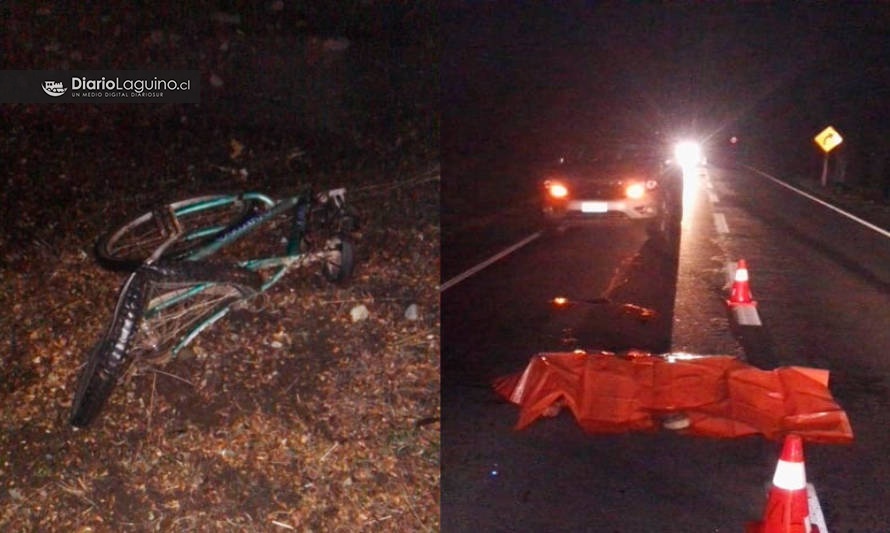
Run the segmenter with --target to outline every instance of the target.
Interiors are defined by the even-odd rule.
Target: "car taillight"
[[[627,198],[634,199],[638,199],[642,198],[645,194],[646,188],[643,184],[639,183],[632,183],[626,187],[625,192]]]
[[[566,186],[561,183],[553,181],[548,181],[545,185],[547,188],[549,195],[554,198],[559,199],[565,198],[568,194],[568,190]]]

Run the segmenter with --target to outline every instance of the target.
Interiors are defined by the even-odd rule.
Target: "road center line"
[[[532,234],[520,241],[497,253],[484,261],[457,275],[440,285],[439,292],[443,292],[449,288],[463,281],[473,275],[486,268],[495,262],[503,258],[536,239],[542,235],[541,230]]]
[[[890,239],[890,232],[854,215],[799,189],[755,168],[745,166],[750,170],[790,190],[838,213],[876,232]]]
[[[730,232],[724,213],[714,213],[713,215],[716,231],[721,234],[726,234]]]

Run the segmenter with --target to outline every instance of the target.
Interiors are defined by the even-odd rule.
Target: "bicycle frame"
[[[236,225],[223,231],[209,242],[185,254],[178,259],[188,261],[197,261],[208,257],[281,214],[293,209],[295,213],[284,256],[251,259],[235,263],[239,266],[256,271],[264,269],[278,268],[262,285],[260,292],[264,292],[280,280],[290,268],[299,267],[324,259],[329,252],[319,252],[303,253],[298,250],[306,231],[308,213],[314,199],[306,194],[288,197],[276,202],[267,196],[260,193],[250,192],[201,202],[173,211],[173,217],[192,213],[245,199],[257,200],[271,208],[247,218]],[[145,319],[150,320],[166,308],[193,297],[212,287],[215,283],[201,283],[189,288],[171,292],[160,297],[159,301],[150,302],[144,314]],[[173,358],[204,330],[226,315],[239,300],[236,300],[206,317],[193,327],[169,350]],[[324,193],[325,201],[333,201],[336,208],[342,207],[345,201],[345,188],[331,190]],[[219,232],[222,228],[205,228],[179,237],[187,240],[194,239]]]

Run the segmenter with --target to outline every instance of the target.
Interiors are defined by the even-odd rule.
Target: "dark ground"
[[[199,69],[202,80],[201,104],[0,105],[0,158],[3,162],[0,231],[0,528],[5,531],[282,530],[437,530],[439,473],[439,272],[437,59],[435,6],[387,8],[372,3],[338,6],[338,17],[326,13],[327,4],[266,2],[248,11],[221,10],[214,4],[157,11],[3,7],[5,69]],[[213,192],[259,190],[279,196],[308,183],[319,189],[344,186],[363,219],[355,278],[345,285],[330,285],[315,271],[293,272],[267,295],[259,311],[234,313],[200,336],[187,357],[156,368],[138,363],[118,386],[101,418],[87,430],[74,431],[66,422],[78,369],[108,320],[123,275],[102,270],[91,257],[94,240],[103,230],[157,202]],[[349,310],[362,303],[371,311],[368,321],[351,322]],[[403,317],[410,303],[421,309],[418,321]]]

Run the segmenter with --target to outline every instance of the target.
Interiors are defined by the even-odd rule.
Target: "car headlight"
[[[702,151],[701,147],[698,143],[690,141],[681,141],[675,147],[675,157],[677,161],[681,166],[686,167],[698,165],[702,162]]]
[[[545,183],[546,187],[550,196],[557,199],[561,199],[567,197],[568,194],[568,190],[566,186],[559,182],[553,181],[549,181]]]
[[[632,199],[640,199],[645,195],[646,189],[645,185],[641,183],[632,183],[626,187],[625,192],[627,198]]]

